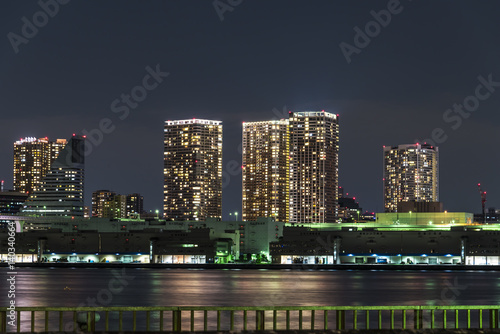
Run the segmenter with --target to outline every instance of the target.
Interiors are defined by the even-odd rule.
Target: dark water
[[[424,271],[309,271],[277,270],[199,270],[177,269],[118,269],[19,268],[16,280],[16,306],[314,306],[387,305],[498,305],[500,301],[500,276],[498,272],[459,271],[428,272]],[[0,306],[8,306],[7,285],[4,278],[0,288]],[[1,268],[5,278],[7,272],[6,268]]]

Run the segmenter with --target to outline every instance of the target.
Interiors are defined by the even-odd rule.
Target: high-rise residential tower
[[[290,172],[290,208],[289,223],[331,223],[337,221],[338,211],[338,163],[339,141],[339,128],[338,115],[323,111],[305,111],[303,112],[290,112],[289,125],[290,158],[289,162]]]
[[[435,202],[439,201],[439,189],[438,184],[439,178],[438,161],[439,156],[437,147],[431,145],[417,144],[402,145],[389,147],[384,145],[384,206],[386,212],[397,212],[397,207],[399,202],[407,202],[411,201],[420,202]]]
[[[84,203],[83,199],[84,181],[84,164],[85,144],[84,137],[73,135],[64,148],[58,155],[40,184],[33,192],[26,202],[22,211],[24,215],[50,216],[83,217],[84,213]]]
[[[126,211],[127,217],[135,216],[139,217],[138,216],[143,213],[144,209],[143,208],[143,204],[144,198],[138,193],[134,193],[132,194],[128,194],[126,197]]]
[[[14,191],[25,193],[32,194],[34,190],[40,183],[49,170],[52,163],[67,143],[66,139],[58,139],[54,142],[50,141],[47,137],[38,139],[33,137],[28,137],[14,142],[14,157],[13,180],[13,185]]]
[[[244,221],[253,221],[260,217],[274,217],[277,221],[288,222],[289,210],[289,162],[288,120],[271,120],[273,121],[247,122],[243,123],[242,156],[243,161],[242,186],[243,193],[242,200],[242,217]]]
[[[164,218],[171,220],[204,220],[209,217],[222,218],[222,121],[195,119],[188,119],[186,120],[166,121],[164,128]]]
[[[105,203],[114,197],[116,194],[115,192],[108,190],[97,190],[92,193],[92,217],[96,217],[103,218],[104,216],[104,211]]]

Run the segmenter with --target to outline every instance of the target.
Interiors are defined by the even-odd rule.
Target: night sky
[[[42,9],[37,1],[3,0],[0,4],[0,31],[3,35],[0,45],[0,157],[0,179],[6,180],[6,188],[12,188],[13,142],[27,136],[57,138],[68,138],[74,133],[90,132],[104,125],[105,132],[100,143],[91,144],[86,163],[85,200],[89,206],[92,190],[110,189],[123,194],[138,192],[144,195],[146,210],[162,209],[163,194],[163,122],[168,119],[203,118],[223,121],[224,219],[230,212],[241,211],[241,121],[267,120],[288,117],[288,111],[324,110],[340,114],[340,184],[369,211],[382,211],[382,146],[413,143],[431,138],[433,131],[440,144],[440,199],[448,211],[480,212],[482,206],[476,183],[481,182],[488,193],[487,207],[500,206],[500,187],[498,149],[500,138],[500,3],[493,1],[393,1],[219,0],[216,11],[213,0],[181,1],[73,0],[52,10],[52,17],[36,14]],[[32,23],[34,14],[39,26],[37,33],[25,27],[23,36],[23,16]],[[163,73],[146,82],[151,90],[143,90],[143,77],[155,70]],[[120,98],[132,92],[142,101],[128,105]],[[465,102],[468,109],[446,111]],[[354,29],[365,34],[365,27],[372,37],[359,35]],[[374,14],[386,25],[375,24]]]

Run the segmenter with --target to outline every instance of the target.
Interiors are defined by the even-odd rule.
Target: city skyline
[[[91,192],[97,189],[112,189],[120,193],[138,192],[145,197],[147,209],[162,209],[162,124],[164,120],[191,117],[222,120],[224,124],[223,217],[227,220],[229,212],[241,211],[241,122],[286,118],[289,111],[324,109],[341,117],[339,164],[339,184],[368,211],[383,212],[382,147],[431,140],[440,148],[440,199],[448,211],[480,212],[482,206],[476,183],[481,183],[488,196],[486,206],[500,207],[498,164],[491,156],[491,147],[500,141],[498,132],[500,99],[498,92],[500,74],[498,63],[499,47],[492,43],[499,31],[496,16],[500,4],[456,2],[401,2],[400,13],[392,15],[390,23],[364,38],[366,24],[376,21],[374,14],[387,9],[387,2],[327,3],[283,2],[245,2],[220,16],[210,3],[200,5],[169,2],[140,4],[132,1],[119,2],[122,20],[109,20],[116,12],[116,2],[96,5],[76,1],[60,6],[58,14],[15,52],[8,38],[0,45],[3,54],[1,104],[3,119],[0,135],[0,179],[5,180],[5,188],[12,188],[12,143],[20,138],[29,137],[69,138],[72,133],[87,133],[91,143],[86,163],[86,205],[90,205]],[[1,31],[22,34],[23,16],[30,20],[40,7],[34,2],[2,2]],[[346,44],[354,47],[346,59]],[[92,24],[83,18],[93,16]]]

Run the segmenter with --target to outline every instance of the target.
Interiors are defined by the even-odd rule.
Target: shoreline
[[[380,264],[333,264],[329,265],[301,264],[241,264],[237,263],[233,264],[162,264],[140,263],[16,263],[15,268],[31,267],[38,268],[140,268],[163,269],[214,269],[227,270],[236,269],[273,270],[302,270],[306,271],[339,270],[378,270],[421,271],[500,271],[500,265],[457,265],[449,264],[445,265],[409,264],[402,265]],[[8,263],[0,263],[0,268],[4,267],[8,268]]]

